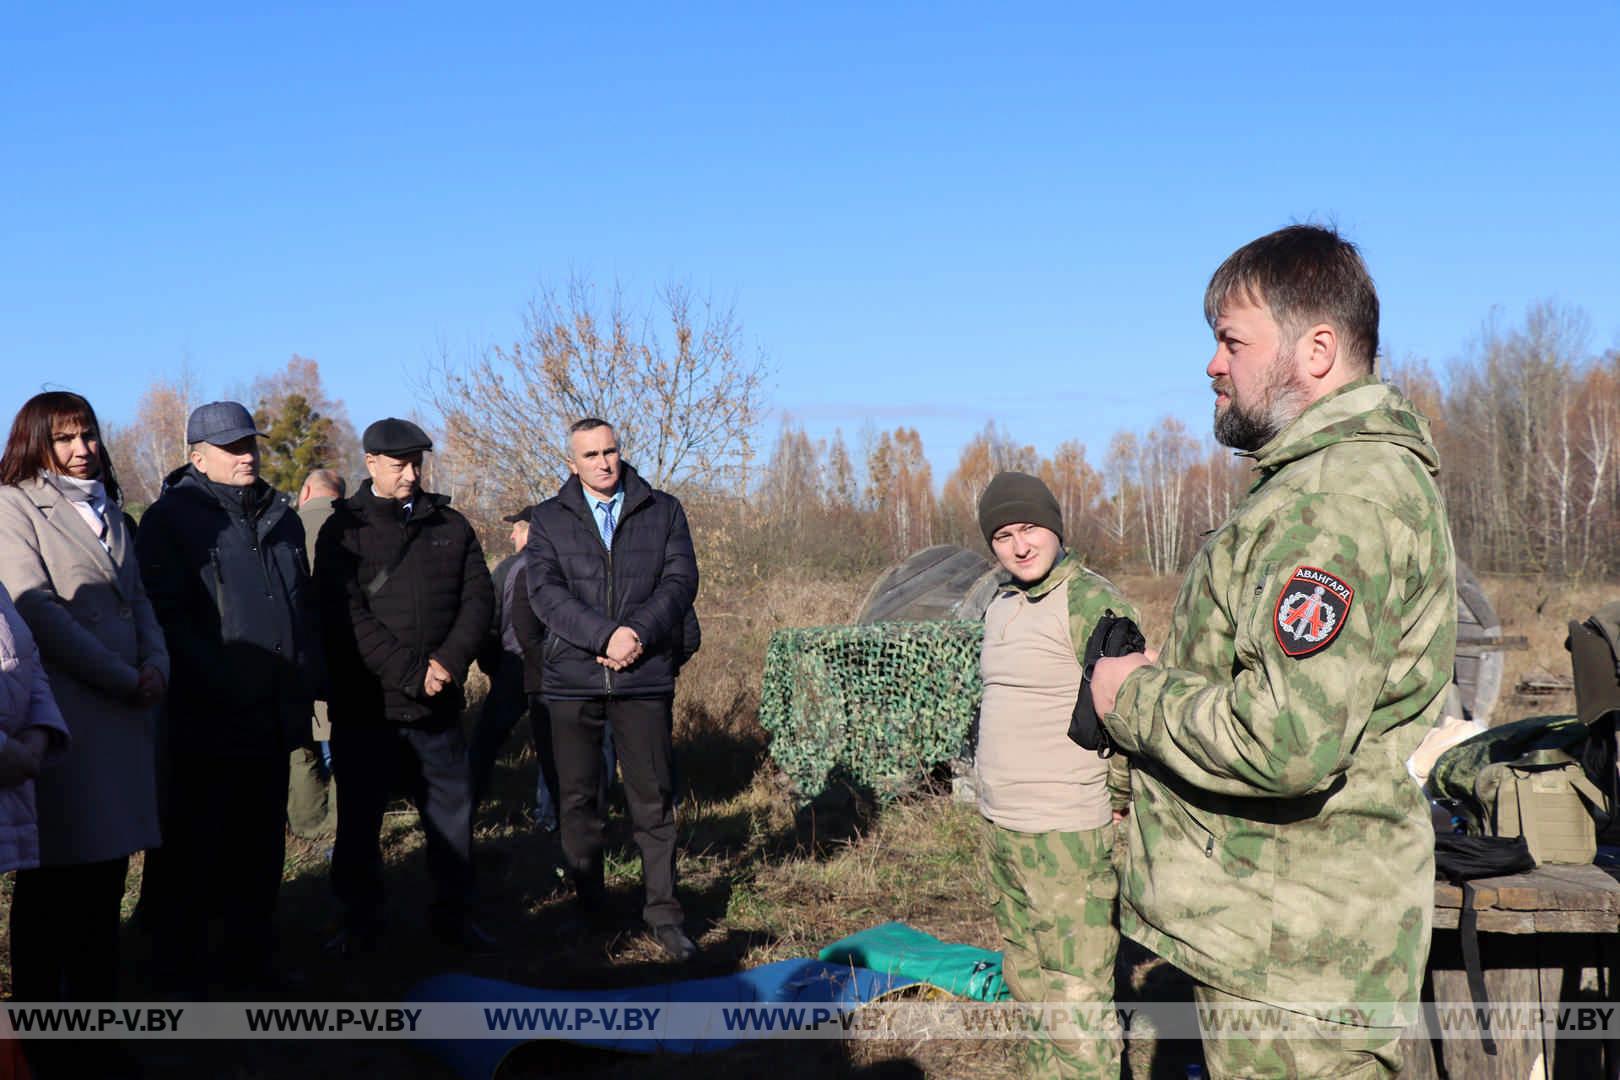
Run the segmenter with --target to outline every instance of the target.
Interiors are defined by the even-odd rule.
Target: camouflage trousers
[[[1204,1031],[1203,1050],[1210,1080],[1242,1079],[1247,1080],[1324,1080],[1341,1077],[1350,1080],[1378,1080],[1395,1077],[1402,1067],[1401,1028],[1354,1027],[1290,1013],[1291,1029],[1286,1035],[1212,1037],[1207,1026]],[[1272,1008],[1199,984],[1194,989],[1195,1001],[1200,1011],[1210,1007],[1252,1007],[1264,1014]]]
[[[1076,832],[1021,833],[986,823],[986,858],[993,913],[1004,942],[1003,977],[1014,998],[1021,1002],[1113,1002],[1114,970],[1119,938],[1117,924],[1118,880],[1112,859],[1114,831],[1112,825]],[[1111,1078],[1119,1076],[1121,1040],[1113,1025],[1090,1038],[1061,1039],[1037,1035],[1026,1044],[1029,1074],[1040,1077]]]

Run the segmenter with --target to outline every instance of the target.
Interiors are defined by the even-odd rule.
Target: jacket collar
[[[106,507],[106,512],[110,550],[104,547],[83,520],[78,510],[53,486],[36,475],[21,486],[50,524],[105,570],[123,592],[123,586],[117,569],[127,563],[129,537],[121,507],[109,500]]]
[[[160,497],[189,499],[210,507],[216,507],[234,519],[246,519],[244,508],[239,500],[232,500],[222,497],[216,485],[210,483],[204,475],[190,463],[171,472],[165,479]],[[286,496],[272,488],[261,476],[252,485],[263,505],[253,523],[256,531],[262,534],[268,531],[288,509],[289,501]]]
[[[1079,564],[1077,559],[1072,553],[1065,549],[1048,573],[1039,581],[1027,586],[1013,580],[1008,583],[1008,588],[1022,592],[1031,600],[1037,600],[1067,581],[1073,574]]]
[[[1439,463],[1427,420],[1410,401],[1372,374],[1350,382],[1312,403],[1269,442],[1250,454],[1263,478],[1292,463],[1337,443],[1378,442],[1393,444],[1415,455],[1431,475],[1438,473]]]
[[[332,501],[334,509],[344,507],[371,521],[399,524],[404,522],[402,506],[395,500],[381,498],[375,494],[370,478],[362,482],[354,495]],[[413,501],[410,523],[419,523],[437,515],[441,508],[450,506],[452,500],[449,496],[420,490]]]

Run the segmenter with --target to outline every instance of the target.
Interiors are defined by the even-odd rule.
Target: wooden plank
[[[1445,1066],[1451,1077],[1472,1079],[1497,1077],[1521,1079],[1530,1077],[1538,1059],[1544,1059],[1543,1039],[1533,1037],[1496,1037],[1496,1055],[1486,1055],[1477,1026],[1463,1013],[1461,1027],[1454,1026],[1440,1044]],[[1540,1000],[1538,971],[1531,969],[1492,969],[1488,966],[1484,974],[1487,994],[1492,1002],[1532,1002]],[[1465,972],[1460,969],[1438,968],[1431,972],[1436,1000],[1451,1007],[1471,1001]]]
[[[1561,1042],[1542,1029],[1513,1037],[1497,1029],[1498,1055],[1485,1055],[1471,1016],[1472,1000],[1461,958],[1459,936],[1452,931],[1435,934],[1428,972],[1434,1000],[1447,1009],[1452,1020],[1451,1037],[1439,1041],[1440,1052],[1451,1077],[1498,1077],[1524,1080],[1528,1077],[1583,1078],[1603,1076],[1604,1043],[1590,1039],[1567,1039]],[[1555,1010],[1559,1005],[1597,1002],[1596,964],[1601,963],[1598,942],[1591,934],[1551,933],[1522,936],[1482,935],[1480,943],[1487,995],[1493,1007],[1511,1003]],[[1407,1049],[1407,1060],[1418,1063],[1413,1075],[1425,1076],[1420,1047]],[[1542,1057],[1541,1072],[1534,1071],[1536,1056]]]
[[[1532,672],[1526,674],[1515,687],[1515,692],[1527,696],[1550,695],[1572,692],[1574,688],[1573,679],[1567,676],[1545,672]]]
[[[1478,930],[1483,933],[1504,934],[1568,933],[1620,933],[1620,884],[1604,870],[1592,865],[1574,866],[1544,866],[1523,874],[1478,880],[1474,885]],[[1462,896],[1461,887],[1440,881],[1435,886],[1434,929],[1454,930],[1458,925]]]
[[[1482,933],[1513,935],[1536,933],[1536,912],[1490,910],[1479,911],[1477,918],[1477,930]],[[1454,931],[1458,928],[1460,912],[1457,908],[1436,908],[1433,913],[1433,930],[1438,931]]]
[[[1577,866],[1543,866],[1529,872],[1509,878],[1480,879],[1488,882],[1497,891],[1493,907],[1523,911],[1548,910],[1613,912],[1617,911],[1616,894],[1620,892],[1620,886],[1608,874],[1593,865]]]
[[[1583,911],[1539,911],[1534,913],[1534,933],[1613,933],[1620,929],[1620,920],[1613,912]]]
[[[1462,904],[1462,887],[1445,882],[1436,882],[1435,903],[1437,909],[1441,908],[1460,909]],[[1489,908],[1495,906],[1496,892],[1494,886],[1474,883],[1475,908]]]
[[[1458,560],[1456,566],[1457,588],[1459,608],[1466,609],[1479,624],[1488,628],[1500,625],[1500,621],[1477,579],[1467,565]]]
[[[1501,934],[1533,934],[1536,929],[1535,923],[1536,913],[1521,911],[1505,911],[1492,909],[1479,912],[1477,920],[1477,928],[1480,933]]]
[[[1436,1043],[1432,1041],[1425,1026],[1420,1025],[1403,1033],[1401,1046],[1402,1054],[1401,1080],[1440,1080],[1435,1060]]]
[[[1479,659],[1476,677],[1476,683],[1471,700],[1466,702],[1472,718],[1487,726],[1491,726],[1493,713],[1501,695],[1501,689],[1505,671],[1505,654],[1491,651]]]
[[[1499,636],[1468,636],[1459,632],[1456,649],[1458,655],[1466,655],[1475,656],[1486,651],[1523,651],[1529,648],[1528,638],[1523,635]]]

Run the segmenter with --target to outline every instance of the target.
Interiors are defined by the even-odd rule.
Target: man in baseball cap
[[[247,408],[240,403],[232,401],[216,401],[197,407],[189,416],[186,429],[186,443],[192,446],[202,443],[224,448],[252,436],[264,437],[265,433],[259,430]]]
[[[216,982],[238,989],[274,989],[274,914],[284,859],[284,826],[291,750],[309,738],[313,699],[321,695],[324,668],[302,523],[287,499],[259,477],[259,429],[243,404],[221,400],[198,407],[188,419],[189,463],[167,476],[162,493],[145,514],[136,541],[144,584],[169,646],[173,667],[164,755],[167,791],[162,845],[146,870],[152,876],[160,986],[169,991],[196,996]],[[209,948],[208,923],[216,911],[225,917],[223,949]]]

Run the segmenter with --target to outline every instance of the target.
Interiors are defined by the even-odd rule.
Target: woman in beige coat
[[[42,769],[36,784],[40,867],[18,872],[10,915],[14,995],[21,1000],[115,1000],[117,993],[120,908],[130,854],[159,844],[154,713],[168,679],[168,658],[160,629],[143,587],[114,472],[90,404],[76,393],[48,392],[32,397],[17,414],[0,461],[0,576],[38,645],[56,699],[73,740],[66,755]]]

